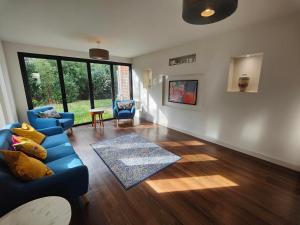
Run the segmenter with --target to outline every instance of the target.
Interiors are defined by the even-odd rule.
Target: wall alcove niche
[[[250,54],[236,57],[232,57],[229,70],[227,92],[238,92],[257,93],[258,91],[259,83],[260,79],[263,60],[263,53],[258,53],[256,54]]]

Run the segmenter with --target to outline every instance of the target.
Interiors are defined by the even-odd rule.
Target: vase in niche
[[[246,74],[242,74],[239,79],[238,86],[239,86],[240,92],[245,92],[247,88],[249,85],[250,77]]]

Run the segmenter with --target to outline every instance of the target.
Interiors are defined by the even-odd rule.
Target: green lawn
[[[92,121],[91,117],[89,113],[90,107],[90,101],[88,100],[80,100],[82,101],[71,102],[73,103],[68,103],[68,110],[69,112],[73,112],[75,116],[75,124],[79,124],[83,123],[90,122]],[[112,107],[112,100],[110,99],[104,99],[102,100],[95,100],[95,108],[99,108],[104,110],[104,114],[102,118],[107,119],[113,118]],[[61,104],[55,104],[53,105],[55,109],[55,110],[59,112],[63,112],[63,105]]]

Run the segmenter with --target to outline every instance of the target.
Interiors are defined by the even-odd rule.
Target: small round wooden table
[[[46,197],[34,200],[22,205],[0,218],[0,225],[67,225],[70,223],[71,215],[71,208],[69,202],[65,199],[61,197],[55,196]]]
[[[96,109],[98,108],[94,109],[91,109],[89,112],[92,117],[92,126],[96,128],[97,121],[98,123],[99,121],[99,125],[103,127],[104,127],[103,118],[104,110],[100,109]],[[98,115],[99,120],[96,119],[97,115]]]

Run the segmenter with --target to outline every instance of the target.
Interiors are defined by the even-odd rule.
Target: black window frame
[[[24,86],[27,103],[28,110],[34,109],[33,105],[31,92],[28,81],[28,75],[26,69],[25,58],[34,58],[43,59],[56,60],[61,89],[63,107],[65,112],[68,112],[68,107],[66,97],[65,87],[64,82],[64,78],[62,65],[62,61],[81,62],[86,63],[89,83],[90,99],[90,105],[93,110],[95,108],[94,103],[93,83],[92,80],[91,65],[92,63],[97,64],[105,64],[110,66],[110,70],[112,86],[112,101],[114,104],[115,100],[114,79],[114,74],[113,65],[129,66],[129,83],[130,99],[133,100],[133,94],[132,71],[132,63],[127,63],[111,61],[97,60],[84,58],[70,57],[66,56],[52,55],[35,53],[21,52],[17,52]],[[90,124],[91,122],[83,123],[75,125],[76,126],[87,124]],[[104,119],[107,120],[112,120],[110,119]]]

